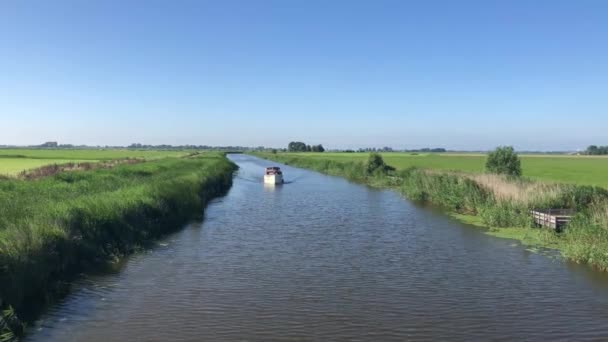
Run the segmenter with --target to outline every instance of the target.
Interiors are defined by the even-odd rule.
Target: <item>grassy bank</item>
[[[132,251],[143,243],[179,227],[185,222],[202,213],[202,209],[209,200],[225,192],[231,186],[233,170],[237,167],[220,154],[210,153],[186,158],[169,158],[134,164],[119,164],[114,167],[80,171],[61,172],[52,176],[31,180],[8,178],[0,179],[0,301],[5,308],[9,306],[16,309],[17,314],[24,314],[31,308],[47,302],[65,276],[81,270],[92,264],[107,261]],[[4,329],[5,321],[0,318],[0,329]]]
[[[353,161],[335,160],[318,153],[302,155],[286,153],[273,154],[269,153],[261,153],[256,156],[291,165],[310,169],[327,174],[345,177],[351,180],[375,186],[393,188],[413,200],[431,203],[445,208],[448,212],[460,215],[459,219],[487,227],[493,235],[519,239],[527,243],[559,249],[564,257],[582,263],[586,263],[603,270],[608,270],[608,191],[600,187],[541,182],[529,179],[512,179],[497,175],[414,168],[391,170],[370,167],[364,161]],[[548,230],[534,228],[529,210],[535,208],[569,208],[577,210],[577,214],[566,230],[561,233],[555,233]]]

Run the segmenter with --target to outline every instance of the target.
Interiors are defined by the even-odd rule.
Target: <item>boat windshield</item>
[[[272,175],[276,174],[281,175],[282,173],[279,167],[267,167],[266,170],[265,174],[268,175]]]

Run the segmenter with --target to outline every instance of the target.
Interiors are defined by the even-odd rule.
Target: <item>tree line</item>
[[[608,155],[608,146],[601,146],[591,145],[586,149],[585,154],[592,155]]]
[[[307,145],[306,143],[297,141],[293,141],[288,144],[288,151],[291,152],[324,152],[325,150],[323,146],[321,144],[317,145]]]
[[[41,144],[35,145],[20,146],[18,145],[0,145],[0,148],[37,148],[60,149],[126,149],[149,150],[205,150],[228,151],[262,151],[269,150],[272,149],[264,146],[222,146],[200,145],[179,145],[161,144],[155,145],[149,144],[133,143],[129,145],[86,145],[62,144],[55,141],[48,141]]]
[[[444,148],[432,148],[410,149],[406,149],[396,150],[391,147],[384,147],[380,148],[370,147],[360,148],[356,150],[350,149],[342,150],[342,152],[350,153],[359,152],[359,153],[366,152],[412,152],[417,153],[415,152],[427,153],[431,152],[436,153],[444,153],[448,151]]]
[[[125,147],[128,149],[136,149],[143,150],[147,149],[154,150],[187,150],[191,149],[198,150],[205,150],[228,151],[261,151],[269,149],[263,146],[252,147],[242,146],[221,146],[199,145],[168,145],[170,144],[151,145],[138,143],[134,143]]]

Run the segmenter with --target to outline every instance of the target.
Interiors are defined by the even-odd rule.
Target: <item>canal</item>
[[[182,341],[359,340],[363,341],[444,340],[600,340],[608,337],[608,276],[588,268],[532,252],[512,241],[484,235],[478,229],[457,222],[435,210],[418,207],[391,191],[373,189],[302,169],[282,166],[287,184],[270,188],[261,183],[262,170],[269,162],[246,155],[229,155],[240,167],[229,194],[209,204],[203,222],[196,222],[158,242],[157,246],[128,258],[114,270],[84,275],[74,283],[71,294],[48,309],[29,330],[28,341]]]

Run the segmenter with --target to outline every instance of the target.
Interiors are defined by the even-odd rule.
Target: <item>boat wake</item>
[[[305,175],[301,175],[303,176],[296,177],[293,179],[289,180],[285,180],[284,183],[284,184],[288,184],[295,183],[301,180],[306,178]]]
[[[245,177],[238,175],[234,178],[241,180],[254,183],[258,183],[263,182],[263,179],[262,179],[258,177]]]

